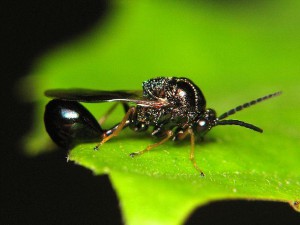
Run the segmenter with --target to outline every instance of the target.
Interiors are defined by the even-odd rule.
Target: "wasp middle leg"
[[[165,134],[166,136],[160,141],[154,144],[149,145],[143,150],[136,152],[130,154],[131,158],[132,157],[143,154],[144,153],[151,150],[152,149],[164,143],[170,139],[173,135],[173,132],[170,130],[166,131]]]

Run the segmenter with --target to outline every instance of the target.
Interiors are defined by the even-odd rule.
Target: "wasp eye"
[[[206,121],[204,120],[200,120],[198,124],[201,128],[202,127],[206,126]]]
[[[206,120],[207,118],[210,122],[211,121],[216,119],[216,114],[215,110],[211,109],[207,109],[205,113],[206,117]]]
[[[201,119],[197,121],[196,131],[199,133],[203,133],[207,131],[209,126],[208,127],[208,122],[206,120],[202,119]]]

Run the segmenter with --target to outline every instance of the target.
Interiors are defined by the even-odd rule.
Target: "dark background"
[[[2,146],[1,150],[0,191],[0,224],[122,224],[121,214],[118,205],[118,201],[107,176],[96,177],[89,171],[70,163],[66,163],[66,154],[62,151],[57,151],[32,158],[23,155],[20,140],[31,126],[33,104],[22,102],[14,91],[19,78],[26,76],[30,71],[33,63],[40,55],[58,44],[65,42],[89,30],[94,24],[100,20],[104,22],[108,14],[115,9],[108,1],[99,0],[65,1],[56,0],[48,1],[1,1],[0,9],[1,23],[1,54],[2,58],[1,63],[1,126],[1,140]],[[284,203],[236,201],[224,201],[211,204],[196,210],[186,224],[297,224],[300,220],[300,215]],[[228,4],[224,0],[221,4]]]

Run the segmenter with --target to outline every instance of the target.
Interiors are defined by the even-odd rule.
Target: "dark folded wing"
[[[134,102],[136,103],[140,101],[143,101],[142,92],[143,91],[129,91],[129,90],[111,91],[94,90],[86,89],[79,89],[75,88],[73,89],[54,89],[45,91],[45,95],[48,97],[52,98],[56,98],[64,100],[72,101],[87,102],[93,103],[100,102],[109,102],[113,101],[130,102]]]

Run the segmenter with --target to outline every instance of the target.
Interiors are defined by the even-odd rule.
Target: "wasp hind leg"
[[[124,109],[125,113],[127,113],[130,107],[129,106],[127,103],[121,103],[117,102],[113,104],[109,109],[98,121],[98,123],[102,126],[105,121],[107,120],[110,115],[116,108],[119,104],[122,104]]]
[[[128,126],[129,122],[129,117],[135,113],[135,107],[131,107],[131,109],[130,107],[120,123],[111,129],[106,131],[103,136],[103,138],[99,144],[94,147],[94,150],[98,150],[100,146],[106,142],[113,137],[117,136],[122,130],[124,128]]]
[[[136,152],[130,154],[131,157],[134,157],[138,155],[142,155],[142,154],[151,150],[154,148],[159,146],[160,145],[161,145],[167,141],[172,137],[173,137],[173,132],[171,130],[167,130],[169,131],[166,131],[166,136],[160,141],[154,144],[149,145],[143,150]]]

